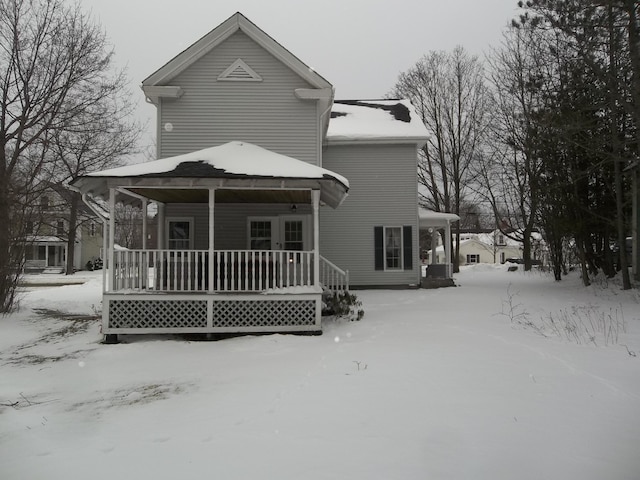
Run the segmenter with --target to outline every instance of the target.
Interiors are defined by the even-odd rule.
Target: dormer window
[[[234,63],[229,66],[217,79],[220,81],[250,81],[257,82],[262,81],[262,77],[258,74],[241,59],[237,59]]]

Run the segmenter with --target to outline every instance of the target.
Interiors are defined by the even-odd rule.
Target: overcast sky
[[[391,90],[399,74],[412,66],[423,55],[432,50],[451,50],[459,44],[471,53],[483,55],[490,46],[498,43],[505,25],[518,14],[517,0],[177,0],[81,0],[81,5],[102,25],[114,47],[118,65],[126,66],[134,94],[139,100],[140,119],[150,119],[152,132],[156,109],[145,104],[140,85],[143,80],[169,60],[235,13],[239,11],[277,41],[334,85],[337,99],[363,99],[380,98]]]

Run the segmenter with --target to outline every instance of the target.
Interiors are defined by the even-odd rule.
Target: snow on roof
[[[329,170],[280,154],[246,142],[234,141],[222,145],[168,158],[95,172],[85,176],[90,177],[161,177],[165,176],[176,177],[243,177],[302,178],[333,178],[348,188],[350,184],[346,178]]]
[[[459,216],[455,214],[443,212],[437,212],[424,208],[419,208],[419,219],[421,227],[431,227],[446,226],[446,225],[460,220]]]
[[[328,143],[336,143],[352,141],[397,141],[424,143],[428,137],[428,132],[420,117],[408,100],[336,100],[333,105],[327,135]]]
[[[37,235],[28,235],[26,239],[28,242],[39,243],[37,242],[44,243],[66,243],[66,241],[61,238],[57,236]]]

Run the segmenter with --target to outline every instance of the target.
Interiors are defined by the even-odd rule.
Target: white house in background
[[[56,184],[50,184],[39,197],[32,216],[27,222],[27,229],[29,233],[26,238],[24,269],[26,273],[40,272],[53,273],[60,273],[65,270],[68,253],[68,242],[70,207],[70,193],[66,187]],[[103,244],[102,230],[103,224],[90,208],[81,203],[77,215],[77,227],[73,263],[74,269],[79,270],[84,269],[89,261],[101,256],[101,251]]]
[[[521,259],[523,254],[522,243],[510,238],[499,230],[488,233],[462,233],[460,237],[460,250],[459,257],[460,265],[468,265],[480,263],[502,264],[509,259]],[[532,254],[533,259],[544,262],[546,254],[543,240],[539,233],[534,233],[532,236],[533,243]],[[445,247],[441,245],[435,249],[436,253],[436,261],[445,258]],[[429,252],[428,260],[432,258],[431,252]]]
[[[108,265],[103,304],[103,333],[110,335],[130,333],[319,331],[323,290],[339,291],[357,287],[415,287],[421,283],[417,168],[418,150],[427,140],[427,130],[409,102],[402,100],[335,101],[332,85],[238,12],[142,81],[146,99],[157,107],[157,161],[89,174],[75,179],[71,184],[86,196],[107,198],[112,212],[116,202],[132,202],[146,210],[149,203],[158,204],[158,249],[147,249],[145,225],[142,250],[114,250],[114,220],[109,220]]]

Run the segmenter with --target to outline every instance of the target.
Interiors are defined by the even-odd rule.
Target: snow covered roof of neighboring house
[[[407,100],[336,100],[333,104],[329,126],[326,137],[329,144],[342,144],[355,142],[366,143],[416,143],[420,145],[425,143],[429,135],[427,129],[411,103]]]
[[[65,244],[67,241],[57,236],[37,235],[28,235],[26,239],[30,243],[54,243]]]
[[[197,180],[201,181],[198,186],[204,187],[206,179],[216,179],[232,181],[251,181],[268,180],[270,185],[288,183],[284,188],[301,187],[320,187],[322,201],[336,208],[346,196],[349,188],[349,181],[344,177],[331,171],[285,155],[279,154],[247,142],[234,141],[222,145],[168,158],[95,172],[74,179],[70,184],[84,193],[105,197],[108,192],[109,179],[128,179],[140,186],[145,179],[147,187],[164,183],[154,179],[173,180],[176,186],[196,186]],[[298,180],[307,181],[304,186],[290,183]],[[123,181],[118,186],[128,186],[131,182],[127,183]]]

